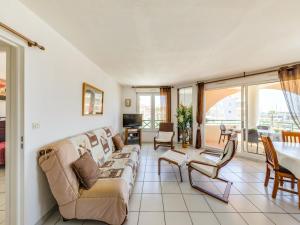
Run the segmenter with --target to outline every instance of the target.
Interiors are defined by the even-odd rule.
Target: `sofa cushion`
[[[107,132],[102,128],[92,131],[94,132],[94,133],[97,137],[99,141],[101,150],[102,150],[104,158],[104,162],[108,160],[108,158],[110,158],[113,151],[112,152],[113,146],[112,141],[112,137],[107,137]]]
[[[67,140],[69,140],[72,144],[75,150],[79,152],[78,153],[79,155],[83,155],[85,152],[90,151],[91,147],[91,143],[87,136],[83,134],[79,134],[81,135],[76,135],[66,139]]]
[[[129,194],[128,186],[124,180],[116,178],[117,179],[99,179],[96,183],[91,189],[87,190],[81,189],[80,192],[80,196],[76,204],[76,218],[81,219],[89,219],[98,220],[111,224],[119,225],[123,223],[126,217],[127,213]]]
[[[72,164],[74,170],[80,182],[83,186],[84,188],[89,189],[96,183],[98,174],[98,168],[97,164],[93,159],[90,154],[91,153],[85,152],[83,155]]]
[[[102,146],[97,136],[93,131],[88,131],[90,132],[86,132],[84,135],[88,138],[90,146],[90,149],[87,149],[88,153],[89,151],[91,155],[95,161],[98,165],[99,166],[100,166],[105,162],[105,158],[104,153],[102,149]]]
[[[99,176],[99,178],[105,179],[110,178],[120,178],[124,180],[127,184],[130,191],[130,193],[133,188],[136,176],[139,163],[139,145],[126,145],[121,151],[117,151],[113,153],[111,157],[105,162],[100,169]]]
[[[116,150],[122,150],[124,147],[125,146],[123,142],[119,133],[117,134],[113,137],[112,138],[114,145],[116,148]]]

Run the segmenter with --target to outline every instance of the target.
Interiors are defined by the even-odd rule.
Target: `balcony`
[[[152,129],[152,121],[150,120],[143,120],[142,123],[142,129],[147,129],[145,130],[149,129]],[[159,124],[164,121],[162,120],[155,120],[154,123],[154,129],[158,129],[159,128]]]

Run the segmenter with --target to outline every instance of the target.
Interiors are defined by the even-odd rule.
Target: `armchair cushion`
[[[174,132],[173,134],[173,132],[169,132],[159,131],[156,137],[156,141],[159,142],[171,142],[173,137]]]
[[[194,154],[189,158],[190,166],[204,174],[212,178],[216,177],[217,173],[217,166],[220,159],[219,157],[216,157],[208,155],[203,154],[199,155],[200,154]],[[198,161],[196,162],[191,162],[193,161]]]

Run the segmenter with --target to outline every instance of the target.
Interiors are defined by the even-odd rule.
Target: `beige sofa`
[[[109,224],[118,225],[123,223],[126,219],[128,206],[129,197],[133,188],[134,182],[137,172],[139,161],[139,155],[140,149],[139,145],[127,145],[120,151],[113,151],[114,147],[112,141],[113,132],[111,128],[100,128],[62,140],[46,146],[41,149],[39,153],[39,164],[46,175],[53,195],[57,202],[61,214],[64,219],[87,219],[103,221]],[[82,188],[71,166],[73,162],[79,158],[86,150],[90,153],[94,159],[98,164],[100,172],[99,178],[94,186],[89,191]]]

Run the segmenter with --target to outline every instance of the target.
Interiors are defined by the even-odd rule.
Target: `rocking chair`
[[[228,204],[228,199],[230,192],[232,182],[218,177],[220,169],[229,163],[234,156],[237,148],[237,134],[232,134],[230,138],[225,147],[223,152],[219,154],[214,153],[205,151],[199,154],[191,155],[191,158],[189,159],[188,166],[189,180],[192,187],[215,198],[220,200]],[[192,173],[193,169],[194,170],[212,179],[217,179],[226,183],[227,183],[224,194],[221,196],[194,184],[192,178]]]

